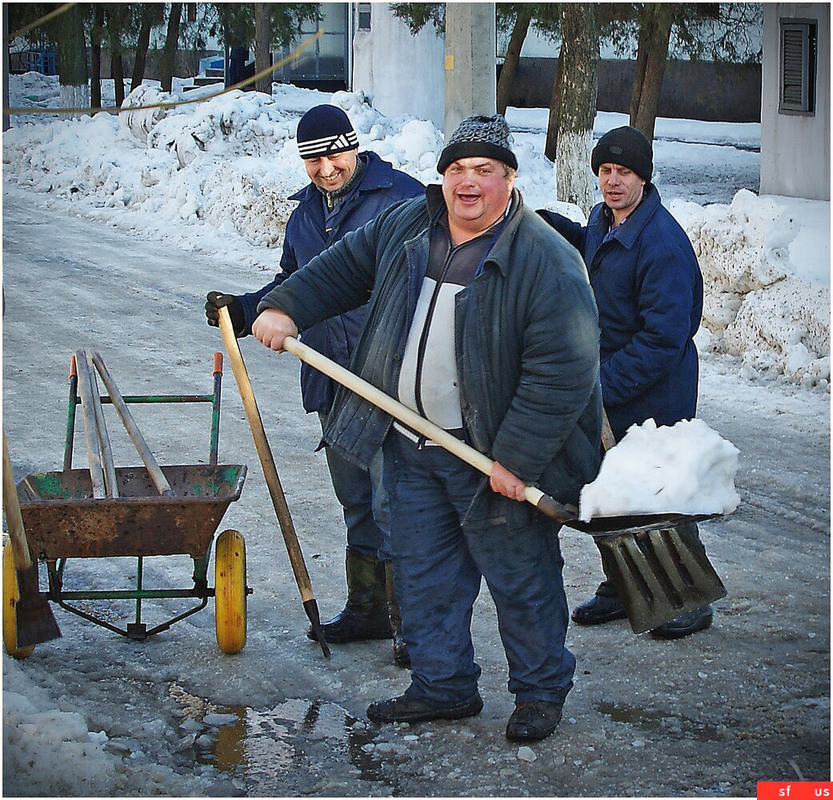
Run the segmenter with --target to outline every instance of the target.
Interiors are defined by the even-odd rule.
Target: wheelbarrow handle
[[[283,349],[294,355],[387,413],[411,429],[430,439],[485,475],[490,476],[494,465],[494,461],[361,378],[293,337],[287,337],[283,344]],[[553,519],[563,523],[575,520],[577,511],[574,507],[562,504],[536,487],[526,485],[524,490],[525,500]]]

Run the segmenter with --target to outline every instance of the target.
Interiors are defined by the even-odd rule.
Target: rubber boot
[[[345,607],[340,614],[321,625],[327,642],[337,644],[355,641],[391,638],[392,634],[388,611],[386,596],[384,563],[347,548],[346,555],[346,570],[348,597]],[[311,627],[306,634],[309,638],[316,639]]]
[[[389,617],[393,640],[394,663],[398,666],[405,667],[410,667],[411,663],[410,656],[404,639],[402,635],[401,616],[394,589],[394,570],[391,562],[385,562],[386,591]]]

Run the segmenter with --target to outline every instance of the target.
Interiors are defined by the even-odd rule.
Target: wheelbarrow
[[[218,645],[224,653],[236,653],[244,647],[246,635],[246,597],[253,591],[246,586],[245,542],[239,531],[225,530],[217,537],[214,559],[214,588],[208,586],[208,567],[216,531],[230,503],[239,499],[247,471],[244,465],[218,465],[219,416],[222,378],[222,353],[215,353],[213,365],[214,385],[210,395],[121,396],[98,355],[80,351],[72,357],[63,471],[27,474],[16,487],[31,558],[45,563],[48,577],[47,598],[69,612],[132,640],[145,640],[206,607],[209,597],[215,597],[215,626]],[[212,407],[208,464],[157,466],[126,409],[128,403],[210,403]],[[111,558],[136,557],[135,589],[65,589],[67,561],[78,558]],[[193,561],[192,588],[147,588],[143,585],[144,557],[187,554]],[[115,468],[100,405],[115,404],[146,465]],[[16,585],[11,547],[4,548],[4,642],[8,653],[22,659],[32,653],[32,647],[18,648],[13,628]],[[78,601],[135,600],[135,617],[124,628],[78,605]],[[142,619],[142,601],[166,598],[192,599],[196,604],[150,628]],[[91,469],[72,469],[76,410],[82,406]],[[94,374],[83,361],[86,357],[99,368],[111,394],[99,396]],[[90,449],[93,427],[98,435],[98,448]],[[99,482],[105,474],[106,493]]]

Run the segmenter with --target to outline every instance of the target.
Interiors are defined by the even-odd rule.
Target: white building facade
[[[823,3],[764,3],[764,32],[761,123],[761,170],[760,193],[830,201],[830,5]]]
[[[353,90],[361,90],[373,97],[373,106],[386,115],[393,117],[404,113],[433,122],[439,129],[443,128],[445,96],[444,75],[444,41],[430,22],[414,37],[403,21],[393,16],[387,3],[351,3],[352,53],[350,84]]]

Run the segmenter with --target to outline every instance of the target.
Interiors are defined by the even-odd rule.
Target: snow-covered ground
[[[88,306],[50,308],[51,295],[33,299],[40,287],[17,283],[6,295],[31,302],[32,321],[10,304],[8,334],[23,346],[29,325],[61,346],[76,348],[78,329],[115,336],[116,327],[96,315],[103,311],[131,315],[131,305],[163,297],[171,313],[194,314],[193,297],[210,288],[247,292],[265,283],[276,269],[284,224],[293,206],[285,198],[307,182],[293,137],[299,115],[317,103],[333,101],[348,111],[362,144],[426,183],[438,180],[435,167],[443,135],[427,121],[382,116],[358,93],[325,94],[275,84],[272,97],[239,92],[173,109],[67,119],[54,115],[17,115],[3,136],[4,194],[13,196],[16,215],[28,195],[37,211],[59,207],[98,227],[172,253],[191,252],[197,265],[172,265],[161,256],[148,290],[126,282],[127,297],[112,297],[112,306],[93,296],[96,270],[107,270],[106,259],[89,263]],[[658,119],[655,147],[655,184],[692,239],[704,274],[707,296],[703,328],[698,336],[705,372],[701,395],[708,408],[710,390],[731,386],[739,398],[728,416],[742,418],[748,404],[799,422],[807,409],[807,429],[825,427],[829,386],[829,203],[756,196],[760,126]],[[208,766],[193,773],[171,766],[160,751],[189,752],[196,738],[217,742],[228,719],[208,713],[190,727],[189,693],[172,689],[166,703],[178,703],[182,739],[174,740],[170,725],[142,717],[139,701],[157,680],[176,682],[175,662],[189,659],[205,684],[238,694],[241,707],[255,705],[251,695],[272,691],[267,674],[231,675],[200,662],[208,659],[189,652],[190,632],[163,644],[175,652],[160,674],[162,655],[152,642],[132,656],[100,643],[84,654],[80,643],[54,645],[67,661],[51,667],[38,649],[32,671],[4,655],[4,782],[6,793],[53,795],[240,793]],[[554,207],[554,170],[542,155],[546,110],[509,109],[520,166],[518,184],[528,205]],[[31,73],[11,78],[11,106],[57,107],[56,80]],[[294,621],[276,624],[280,651],[297,659],[303,676],[319,669]],[[272,563],[262,556],[251,561],[258,587],[252,614],[274,624]],[[135,347],[124,344],[125,353],[154,365],[154,324],[138,315]],[[371,693],[387,690],[401,672],[366,676],[359,657],[353,672],[334,672],[335,689],[361,674]],[[123,682],[107,682],[108,699],[97,698],[96,647],[107,647],[102,672],[127,675]],[[25,424],[7,410],[27,405],[13,380],[4,387],[4,405],[14,428]],[[16,450],[12,462],[40,459],[46,432],[33,425],[31,452]],[[184,95],[179,81],[171,98],[146,85],[130,101],[139,106]],[[22,383],[38,370],[16,354],[4,361]],[[338,545],[316,543],[340,585]],[[621,114],[598,114],[595,135],[627,121]],[[300,440],[310,451],[316,428],[307,418]],[[377,743],[377,753],[401,753],[401,741]],[[517,768],[490,749],[497,770]],[[246,357],[263,366],[269,354],[250,349]],[[316,794],[349,794],[341,784],[328,791],[326,783]],[[264,650],[268,635],[253,630],[252,639]],[[251,528],[259,524],[250,511],[237,509]],[[490,672],[501,685],[500,652]],[[263,668],[265,656],[254,647],[249,657]],[[319,498],[301,495],[309,514]],[[364,736],[364,728],[354,719],[351,736]],[[239,414],[229,425],[246,436]],[[80,250],[80,238],[67,242],[67,252]],[[180,297],[182,282],[188,282],[188,306]],[[719,781],[706,794],[726,793]],[[577,742],[586,734],[571,720]],[[708,656],[721,664],[720,645]],[[84,702],[85,714],[75,713],[74,702]],[[498,781],[494,793],[513,793]],[[69,261],[61,267],[73,276],[76,267]],[[281,720],[298,712],[282,707]],[[191,371],[190,353],[179,367]],[[642,657],[625,644],[625,656]],[[429,739],[405,744],[417,749]],[[289,401],[270,397],[276,407]]]

